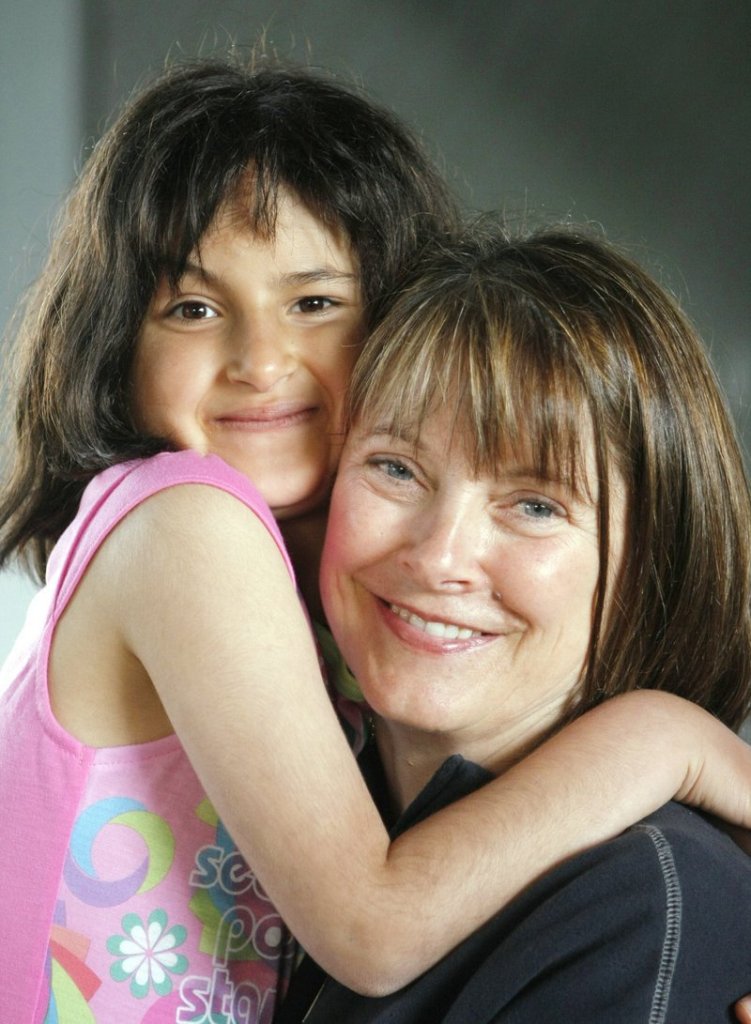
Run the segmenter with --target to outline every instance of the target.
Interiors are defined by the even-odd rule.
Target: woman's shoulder
[[[748,952],[751,947],[751,860],[699,813],[671,802],[618,836],[569,859],[535,883],[495,919],[493,949],[474,978],[474,986],[493,986],[491,975],[502,967],[505,980],[498,998],[520,1000],[518,1020],[536,1020],[547,1014],[566,1017],[565,1007],[581,1020],[607,1019],[616,1023],[647,1019],[670,1024],[700,1019],[705,1024],[728,1020],[728,1007],[748,989]]]
[[[726,872],[734,878],[734,883],[751,893],[751,858],[736,845],[727,833],[713,823],[702,812],[675,802],[670,802],[631,827],[609,844],[614,854],[620,857],[630,856],[637,859],[655,856],[660,866],[660,873],[667,879],[674,873],[684,888],[691,884],[695,873],[700,878],[705,877],[708,866],[712,866],[713,885],[718,884],[719,874]]]
[[[722,831],[697,810],[670,802],[600,849],[601,864],[611,876],[610,899],[602,914],[612,913],[612,922],[623,924],[640,911],[648,915],[641,930],[659,940],[660,958],[653,998],[664,1005],[664,1016],[657,1019],[668,1021],[700,1020],[704,1021],[725,1020],[731,1003],[748,989],[748,967],[751,944],[751,859]]]
[[[622,907],[624,915],[630,914],[639,902],[648,910],[657,929],[663,928],[673,912],[678,914],[674,923],[684,928],[700,905],[713,917],[725,912],[732,918],[741,903],[747,908],[751,899],[751,859],[724,833],[699,812],[674,802],[670,802],[615,837],[588,850],[564,863],[549,876],[549,885],[560,893],[570,891],[574,900],[586,900],[594,914],[604,907],[614,921]],[[751,920],[748,927],[748,937],[751,944]]]

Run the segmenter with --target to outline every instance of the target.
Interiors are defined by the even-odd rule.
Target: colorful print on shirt
[[[111,796],[87,804],[77,816],[65,862],[61,892],[50,937],[48,961],[50,996],[44,1024],[247,1024],[271,1024],[277,993],[286,983],[293,964],[294,944],[276,911],[206,798],[200,799],[189,827],[179,830],[136,798]],[[193,847],[189,862],[186,849]]]

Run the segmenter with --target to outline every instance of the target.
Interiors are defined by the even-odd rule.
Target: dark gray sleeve
[[[545,1021],[617,1024],[725,1024],[733,1019],[732,1002],[751,989],[751,869],[747,858],[724,836],[691,811],[670,805],[618,838],[568,862],[516,902],[518,914],[482,963],[478,963],[470,984],[460,992],[443,1020],[446,1024],[496,1022],[507,1024],[540,1024]]]

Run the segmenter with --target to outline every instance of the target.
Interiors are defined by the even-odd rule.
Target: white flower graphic
[[[120,958],[110,968],[111,976],[117,981],[130,981],[130,991],[136,998],[145,998],[151,986],[159,996],[168,995],[172,990],[171,974],[182,974],[187,970],[188,962],[185,956],[174,951],[186,940],[186,929],[179,924],[167,929],[167,914],[161,909],[154,909],[145,924],[137,914],[127,914],[122,920],[122,929],[127,934],[111,936],[107,942],[107,951]]]

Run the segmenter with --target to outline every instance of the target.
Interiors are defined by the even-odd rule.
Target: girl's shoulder
[[[181,485],[204,485],[227,493],[247,507],[262,523],[275,542],[291,574],[292,569],[282,537],[271,510],[261,494],[247,477],[214,454],[203,455],[192,450],[181,450],[160,453],[151,457],[117,464],[102,471],[90,481],[82,497],[77,515],[53,552],[49,563],[53,576],[61,561],[67,562],[72,548],[87,548],[89,556],[83,555],[83,561],[87,563],[91,554],[99,548],[103,541],[122,520],[151,497]]]
[[[273,516],[261,494],[247,477],[226,463],[218,456],[210,454],[204,455],[192,450],[161,452],[148,458],[119,463],[100,472],[86,487],[80,509],[99,506],[111,496],[116,494],[119,503],[135,505],[152,494],[182,483],[206,484],[228,491],[256,510],[261,517],[273,520]]]
[[[48,567],[48,607],[42,691],[47,694],[59,725],[79,741],[96,748],[141,743],[172,730],[154,686],[145,649],[155,658],[178,644],[189,649],[205,631],[210,614],[223,614],[228,598],[221,602],[228,576],[246,556],[262,571],[273,595],[295,582],[284,544],[268,507],[249,480],[217,458],[182,450],[114,466],[100,473],[88,486],[74,521],[53,551]],[[172,612],[176,618],[168,630],[164,624]],[[128,709],[139,708],[136,720]]]

